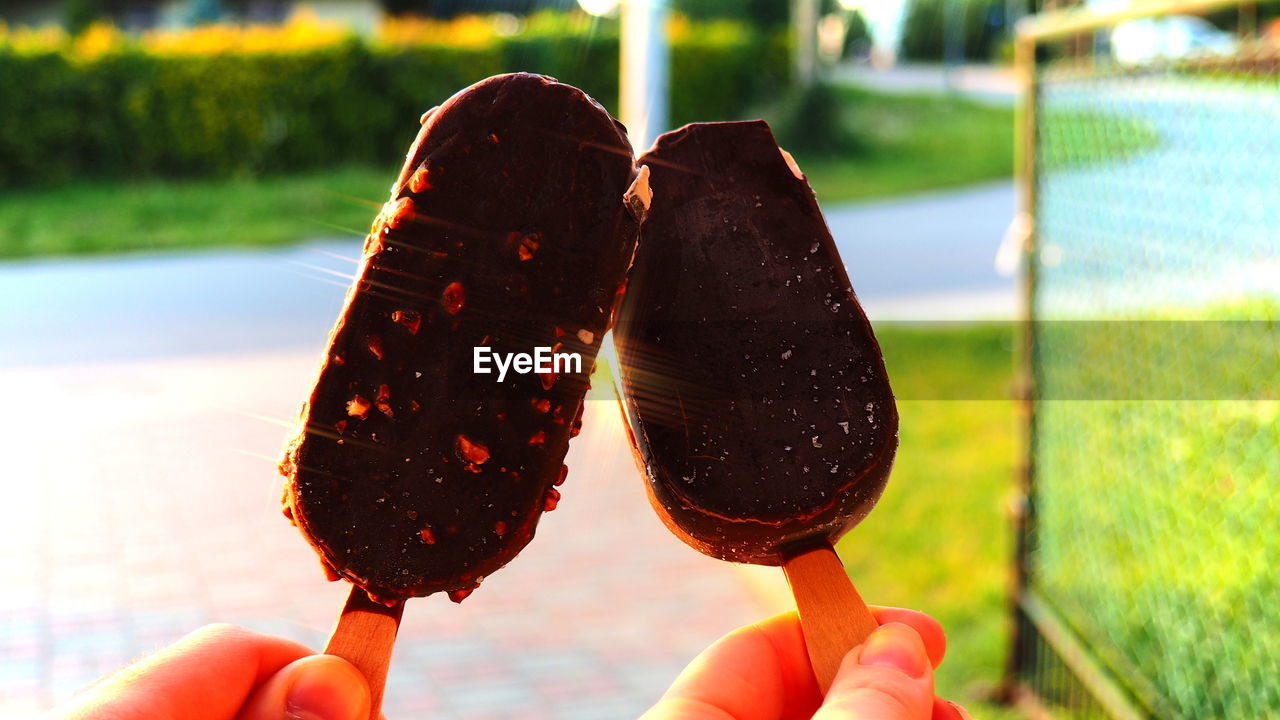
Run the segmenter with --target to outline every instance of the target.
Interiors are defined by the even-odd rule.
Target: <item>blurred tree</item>
[[[872,40],[869,27],[861,11],[853,11],[849,18],[845,35],[843,57],[848,58],[862,58],[869,50]]]
[[[68,33],[78,35],[95,21],[105,16],[104,9],[97,0],[66,0],[62,8],[62,22]]]
[[[390,15],[416,15],[429,17],[448,18],[461,14],[502,12],[523,15],[542,9],[555,9],[566,10],[577,6],[576,0],[380,0],[384,10]]]
[[[1204,14],[1204,17],[1220,29],[1234,32],[1242,30],[1250,30],[1252,26],[1261,27],[1280,16],[1280,4],[1265,3],[1247,4]]]
[[[725,19],[745,20],[760,29],[771,29],[783,26],[789,22],[789,0],[672,0],[671,5],[672,9],[696,20]]]
[[[798,154],[850,154],[857,155],[867,151],[867,143],[849,124],[845,115],[845,101],[830,84],[815,81],[811,86],[796,89],[784,100],[774,124],[779,143],[785,148]]]
[[[220,0],[187,0],[185,7],[182,14],[184,23],[188,25],[203,25],[217,22],[222,19],[225,11]]]
[[[382,0],[381,4],[384,10],[388,15],[397,16],[412,14],[421,6],[425,4],[419,0]]]
[[[1003,0],[910,0],[903,27],[901,53],[903,57],[914,60],[940,61],[946,58],[947,46],[946,38],[948,23],[955,22],[961,27],[955,28],[960,46],[958,59],[986,61],[990,59],[1005,29]]]

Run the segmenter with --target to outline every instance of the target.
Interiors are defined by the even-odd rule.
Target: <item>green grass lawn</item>
[[[844,121],[866,146],[860,154],[796,157],[823,204],[952,187],[1009,177],[1013,167],[1013,112],[1011,107],[995,107],[961,98],[935,95],[894,95],[853,88],[838,89],[845,110]]]
[[[385,197],[397,167],[344,167],[303,174],[256,179],[210,180],[152,180],[120,183],[100,181],[42,190],[8,191],[0,194],[0,258],[239,246],[270,246],[344,233],[363,234]],[[885,95],[852,89],[839,90],[848,110],[846,119],[872,147],[860,156],[798,158],[822,201],[831,203],[955,186],[1009,175],[1012,161],[1012,111],[942,97]]]
[[[870,602],[918,608],[938,617],[950,635],[947,659],[938,677],[939,693],[967,704],[976,718],[1019,718],[1012,710],[988,703],[985,696],[999,681],[1006,651],[1006,595],[1012,549],[1011,523],[1004,509],[1012,487],[1016,429],[1014,404],[1005,398],[1012,378],[1012,326],[1004,325],[886,326],[876,328],[899,403],[901,443],[891,481],[877,508],[840,543],[839,551],[855,583]]]
[[[257,179],[178,181],[149,181],[123,184],[87,183],[51,189],[2,193],[0,197],[0,257],[24,257],[167,250],[227,246],[265,246],[287,244],[313,237],[364,234],[386,197],[397,168],[345,167],[313,173]]]
[[[1036,542],[1031,564],[1035,586],[1079,635],[1161,717],[1280,718],[1280,688],[1274,681],[1280,637],[1280,575],[1275,570],[1280,551],[1280,504],[1275,493],[1280,472],[1280,352],[1280,302],[1270,293],[1227,302],[1148,311],[1132,322],[1065,323],[1042,326],[1037,335],[1038,381],[1042,396],[1036,419]]]
[[[1040,543],[1033,563],[1040,588],[1101,658],[1126,671],[1120,679],[1148,685],[1186,717],[1273,717],[1280,698],[1264,673],[1235,672],[1236,668],[1272,668],[1279,636],[1274,564],[1280,545],[1273,531],[1280,515],[1274,494],[1280,429],[1274,354],[1276,303],[1268,298],[1154,315],[1160,322],[1112,324],[1103,331],[1080,326],[1041,329],[1041,389],[1054,394],[1040,404],[1038,446]],[[939,692],[971,706],[976,717],[1013,718],[1019,715],[984,701],[985,694],[999,679],[1007,645],[1006,606],[1013,538],[1007,513],[1017,449],[1016,405],[1010,400],[1014,336],[1011,324],[881,324],[877,328],[901,414],[901,443],[892,479],[877,509],[842,541],[839,549],[852,578],[869,601],[924,609],[942,621],[951,637],[947,660],[938,676]],[[1195,322],[1208,319],[1255,320],[1253,324]],[[1167,393],[1186,390],[1187,377],[1197,384],[1187,398]],[[1170,325],[1168,316],[1197,320]]]

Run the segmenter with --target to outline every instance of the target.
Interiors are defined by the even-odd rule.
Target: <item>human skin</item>
[[[172,645],[99,681],[46,715],[46,720],[307,720],[367,720],[369,712],[369,689],[361,673],[345,659],[319,654],[300,644],[229,625],[212,625],[193,632]]]
[[[873,607],[871,611],[881,626],[864,643],[848,652],[826,698],[821,695],[812,672],[798,618],[794,612],[781,614],[731,632],[704,651],[682,673],[659,702],[640,720],[875,720],[972,720],[966,710],[934,695],[933,671],[942,661],[946,647],[945,633],[938,622],[924,613],[899,608]]]
[[[733,631],[709,647],[690,664],[642,720],[970,720],[966,711],[933,695],[933,671],[944,658],[946,639],[940,624],[923,613],[894,608],[872,608],[880,627],[865,643],[849,652],[826,698],[821,695],[811,670],[796,613],[785,613]],[[44,717],[53,720],[366,720],[369,710],[369,688],[358,670],[340,658],[316,654],[301,644],[228,625],[214,625],[196,631],[171,646],[101,680]]]

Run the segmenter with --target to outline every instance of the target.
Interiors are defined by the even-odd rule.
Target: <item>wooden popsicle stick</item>
[[[389,607],[372,601],[361,588],[353,586],[334,630],[323,653],[344,658],[362,672],[367,679],[371,695],[370,720],[378,720],[388,670],[393,648],[404,607],[404,601]]]
[[[828,691],[843,658],[852,648],[862,643],[878,624],[850,580],[840,560],[829,544],[797,554],[784,560],[783,567],[795,599],[808,652],[819,686],[824,695]]]

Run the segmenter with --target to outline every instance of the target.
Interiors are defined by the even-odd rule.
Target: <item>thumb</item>
[[[914,629],[903,623],[888,623],[875,630],[860,647],[851,650],[845,658],[822,705],[812,720],[850,720],[868,718],[880,720],[930,720],[934,697],[932,665],[923,641]]]
[[[345,660],[332,655],[312,655],[299,659],[284,667],[254,691],[237,716],[235,720],[368,720],[370,712],[370,693],[366,679],[355,667]]]

